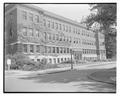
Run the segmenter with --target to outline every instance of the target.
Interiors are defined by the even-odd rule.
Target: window
[[[52,36],[51,35],[53,34],[49,34],[49,35],[48,39],[51,40]]]
[[[59,47],[57,47],[57,53],[59,53]]]
[[[63,25],[63,31],[65,31],[65,25]]]
[[[23,52],[27,53],[27,44],[24,44],[23,47]]]
[[[63,48],[60,48],[60,53],[62,53]]]
[[[60,62],[59,57],[57,60],[59,64]]]
[[[60,35],[56,34],[56,40],[59,40],[59,36]]]
[[[48,26],[50,29],[50,21],[48,21]]]
[[[58,29],[58,23],[56,23],[56,29]]]
[[[40,53],[40,45],[37,45],[36,48],[36,52]]]
[[[35,31],[37,37],[39,37],[39,31],[40,30],[36,29],[36,33]]]
[[[38,62],[40,62],[40,59],[37,59]]]
[[[39,16],[37,15],[35,15],[35,22],[37,22],[38,24],[39,20]]]
[[[55,38],[55,34],[53,34],[53,40],[57,39]]]
[[[27,20],[27,12],[26,11],[22,11],[22,16],[24,20]]]
[[[44,26],[46,26],[46,20],[44,18],[43,21]]]
[[[73,28],[73,32],[75,33],[75,28]]]
[[[27,36],[27,27],[23,27],[22,31],[24,36]]]
[[[69,27],[69,32],[71,32],[71,27]]]
[[[53,53],[55,53],[55,47],[53,47]]]
[[[29,35],[32,36],[33,36],[33,29],[31,28],[29,28]]]
[[[68,26],[66,26],[66,32],[68,32]]]
[[[47,52],[50,53],[51,53],[51,47],[47,47]]]
[[[68,49],[70,48],[67,48],[67,52],[68,54],[70,50]]]
[[[66,53],[66,48],[64,48],[64,53]]]
[[[61,25],[62,24],[59,24],[60,28],[59,26],[60,30],[62,30]]]
[[[31,13],[29,13],[29,17],[30,21],[33,21],[33,14]]]
[[[32,45],[30,45],[30,52],[33,53],[34,51],[34,46]]]
[[[54,30],[54,22],[52,22],[52,27]]]

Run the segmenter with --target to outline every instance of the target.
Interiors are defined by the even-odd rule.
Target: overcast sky
[[[90,13],[90,9],[89,11],[90,8],[88,4],[33,4],[36,6],[42,7],[41,8],[53,13],[55,13],[59,15],[63,16],[70,19],[75,20],[79,22],[83,19],[81,18],[83,18],[89,15]]]

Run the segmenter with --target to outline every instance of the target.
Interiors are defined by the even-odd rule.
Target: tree
[[[116,11],[116,7],[117,9],[116,3],[111,3],[109,4],[90,4],[91,10],[91,11],[95,11],[95,12],[90,14],[86,19],[85,18],[84,24],[85,22],[88,28],[92,26],[95,22],[99,23],[100,25],[99,31],[102,31],[102,29],[105,35],[105,40],[106,54],[107,58],[113,58],[111,57],[116,56],[116,24],[117,26],[116,19],[117,16]]]

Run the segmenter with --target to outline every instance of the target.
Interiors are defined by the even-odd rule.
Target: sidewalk
[[[10,74],[13,75],[14,73],[14,76],[22,76],[31,75],[35,74],[33,75],[38,74],[42,74],[40,75],[45,74],[49,74],[61,72],[68,71],[72,70],[71,69],[71,67],[66,67],[62,68],[59,68],[49,69],[34,71],[29,71],[15,70],[6,71],[5,74],[5,75],[10,76]],[[74,69],[80,70],[84,70],[87,69],[85,70],[90,69],[97,68],[98,66],[98,69],[103,67],[100,67],[104,65],[104,63],[107,67],[105,68],[111,68],[115,66],[114,63],[116,62],[96,62],[96,63],[91,65],[89,62],[89,64],[81,65],[74,65]],[[110,65],[110,66],[107,64],[113,64],[113,66]]]

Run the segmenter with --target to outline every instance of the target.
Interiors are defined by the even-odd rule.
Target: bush
[[[60,62],[63,64],[71,64],[71,60],[67,61]],[[74,63],[73,59],[72,62],[73,63]]]
[[[57,64],[47,64],[44,68],[46,69],[53,68],[59,68]]]

